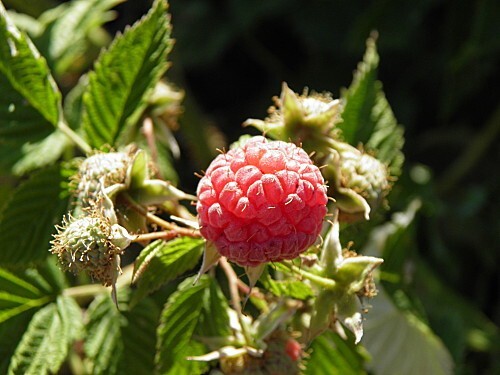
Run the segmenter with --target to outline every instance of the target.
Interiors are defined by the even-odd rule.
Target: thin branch
[[[85,154],[89,154],[92,150],[92,147],[81,137],[68,126],[64,120],[62,120],[58,122],[57,128],[75,143]]]
[[[309,280],[315,284],[322,287],[326,289],[334,289],[336,285],[335,281],[331,279],[319,276],[301,269],[293,264],[292,262],[288,261],[283,261],[280,263],[294,273],[298,274],[302,277]]]
[[[163,219],[149,212],[147,209],[136,202],[127,194],[122,194],[128,206],[138,213],[144,216],[148,220],[169,231],[173,231],[179,235],[191,237],[201,237],[199,230],[191,229],[180,227]]]
[[[179,235],[177,232],[173,231],[161,231],[157,232],[154,232],[142,234],[138,234],[132,241],[133,242],[152,241],[151,240],[161,239],[168,240],[173,238]]]
[[[231,303],[233,307],[237,314],[238,320],[240,324],[242,331],[243,335],[248,346],[252,346],[252,340],[246,328],[246,325],[244,321],[241,306],[241,301],[238,289],[238,278],[234,270],[228,262],[225,257],[220,257],[219,264],[225,273],[228,280],[229,291],[231,296]]]

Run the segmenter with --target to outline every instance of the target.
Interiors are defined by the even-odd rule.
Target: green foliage
[[[56,130],[42,140],[34,144],[26,143],[23,148],[24,155],[12,168],[12,172],[17,175],[24,175],[30,172],[53,164],[58,161],[58,160],[70,144],[70,141],[66,135],[58,130]]]
[[[50,66],[55,74],[59,75],[64,72],[78,70],[83,63],[83,69],[86,56],[89,52],[90,38],[96,39],[95,32],[99,26],[112,19],[114,15],[108,11],[125,0],[91,0],[89,1],[79,1],[62,4],[56,8],[51,9],[47,12],[41,15],[39,19],[48,19],[48,21],[43,23],[44,31],[36,37],[37,46],[47,53],[46,57]]]
[[[31,268],[21,272],[13,273],[0,268],[0,337],[8,337],[9,339],[0,341],[0,373],[6,373],[11,361],[11,358],[23,336],[32,317],[38,310],[42,306],[56,300],[58,292],[66,286],[63,279],[63,273],[55,266],[54,262],[48,262],[36,268]]]
[[[441,341],[429,328],[426,324],[409,311],[400,311],[392,304],[385,292],[380,292],[372,302],[372,310],[365,326],[364,344],[372,356],[372,360],[368,366],[377,373],[390,375],[404,373],[409,375],[426,373],[439,375],[452,373],[453,367],[453,361],[448,351]],[[413,354],[408,358],[409,352]]]
[[[342,136],[345,141],[356,146],[360,143],[369,151],[375,152],[377,158],[388,166],[392,175],[400,175],[404,157],[401,151],[404,141],[402,128],[397,122],[391,108],[384,95],[381,82],[377,80],[377,72],[379,60],[374,37],[367,40],[367,48],[363,60],[359,64],[350,87],[343,94],[345,105],[342,114],[342,121],[338,126],[342,131]]]
[[[87,355],[86,368],[89,373],[98,373],[117,374],[127,372],[138,374],[149,374],[153,371],[154,363],[155,341],[153,340],[159,313],[158,309],[149,299],[144,299],[131,309],[127,306],[129,295],[128,291],[121,291],[118,297],[120,310],[117,309],[109,295],[101,295],[93,301],[88,310],[89,320],[86,326],[86,337],[84,350]]]
[[[310,286],[298,280],[276,280],[271,277],[267,269],[259,280],[265,288],[275,295],[279,297],[286,296],[297,299],[302,300],[306,300],[314,296],[314,292]]]
[[[0,269],[0,324],[9,319],[26,311],[43,305],[50,301],[50,297],[45,295],[35,286],[27,282],[4,269]]]
[[[0,171],[8,171],[18,163],[23,164],[22,160],[27,153],[26,147],[37,147],[32,145],[43,141],[53,130],[53,126],[33,107],[29,103],[14,87],[4,74],[0,70],[0,87],[2,87],[2,94],[0,98]]]
[[[8,17],[3,7],[0,3],[0,71],[8,80],[14,90],[18,93],[51,124],[56,126],[59,120],[59,109],[61,105],[61,95],[51,75],[45,59],[41,57],[29,38],[24,35],[16,28]],[[9,94],[8,90],[5,94]]]
[[[203,305],[196,331],[198,334],[208,337],[223,338],[227,337],[231,334],[229,313],[228,315],[229,307],[228,302],[217,282],[211,278],[208,290],[204,295],[202,303]]]
[[[423,320],[414,313],[414,306],[404,296],[402,290],[395,290],[396,285],[391,285],[396,305],[392,302],[384,290],[380,290],[376,298],[369,302],[373,306],[369,314],[370,318],[365,326],[365,335],[363,342],[373,358],[368,366],[378,373],[389,374],[420,374],[424,373],[441,374],[448,374],[452,372],[453,362],[449,352],[438,337],[433,333]],[[403,275],[403,254],[408,251],[408,242],[412,240],[411,232],[414,219],[421,205],[420,201],[414,200],[405,211],[394,215],[393,220],[375,229],[372,233],[372,238],[364,253],[378,254],[384,253],[388,262],[382,270],[395,274]],[[407,359],[405,355],[413,348],[420,348]]]
[[[331,332],[326,332],[314,340],[311,346],[310,352],[310,357],[306,362],[306,369],[305,374],[357,375],[358,374],[367,374],[363,369],[365,359],[356,348],[353,342],[342,339],[339,335]]]
[[[156,360],[157,370],[163,374],[202,374],[206,368],[206,364],[187,360],[186,356],[199,355],[204,353],[204,346],[192,340],[192,336],[197,325],[203,306],[201,302],[210,286],[210,278],[203,276],[195,285],[194,278],[188,278],[181,283],[176,292],[170,296],[161,314],[160,325],[158,328],[158,340]]]
[[[61,216],[66,208],[66,201],[60,199],[62,178],[59,167],[57,165],[31,175],[30,179],[21,184],[14,192],[2,212],[0,218],[0,241],[4,249],[0,254],[0,265],[24,265],[42,260],[48,257],[48,251],[51,234],[55,232],[54,225]],[[55,202],[48,206],[47,202]]]
[[[170,30],[168,20],[165,16],[167,6],[165,0],[156,0],[150,12],[122,35],[117,37],[107,51],[103,52],[95,64],[95,71],[89,74],[89,84],[83,96],[83,128],[91,145],[97,149],[105,145],[118,146],[129,136],[130,127],[136,123],[146,106],[147,95],[166,70],[168,65],[166,59],[168,53],[171,47]]]
[[[152,243],[142,250],[134,265],[133,282],[138,286],[134,296],[134,300],[140,299],[145,295],[154,291],[167,282],[175,279],[187,271],[192,269],[198,262],[202,254],[204,245],[203,240],[186,237],[182,237],[169,241],[158,240]]]
[[[67,355],[69,347],[75,339],[79,338],[82,328],[81,315],[81,311],[79,307],[73,299],[66,297],[60,297],[57,301],[48,305],[36,313],[33,317],[26,331],[13,356],[9,369],[9,374],[45,374],[57,372]]]

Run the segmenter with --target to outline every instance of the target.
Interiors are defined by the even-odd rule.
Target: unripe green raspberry
[[[63,267],[75,273],[86,270],[93,279],[101,281],[103,285],[109,286],[114,283],[119,272],[120,256],[125,248],[129,245],[132,239],[124,228],[117,224],[112,224],[110,220],[94,210],[88,216],[84,216],[78,219],[64,219],[62,226],[58,227],[58,232],[53,238],[51,252],[57,255]]]
[[[345,151],[341,153],[340,169],[341,171],[341,186],[351,189],[365,198],[369,205],[373,208],[378,205],[390,188],[388,171],[386,166],[375,158],[365,153],[363,153],[353,148],[352,151]]]
[[[84,160],[80,166],[79,171],[74,180],[76,187],[77,201],[83,208],[88,207],[96,201],[98,193],[101,188],[105,188],[118,183],[124,183],[126,178],[128,168],[132,161],[132,157],[129,153],[119,152],[113,152],[111,153],[99,153],[91,156]]]

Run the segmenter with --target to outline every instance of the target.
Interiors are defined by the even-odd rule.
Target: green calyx
[[[308,95],[306,91],[303,95],[298,95],[289,88],[286,83],[283,83],[282,90],[280,98],[276,100],[276,106],[269,109],[270,115],[265,121],[254,119],[247,120],[244,124],[254,126],[268,136],[275,139],[300,143],[305,150],[310,152],[323,150],[328,144],[327,140],[333,132],[336,123],[340,122],[340,116],[341,104],[339,100],[333,99],[329,93],[319,94],[315,93]]]

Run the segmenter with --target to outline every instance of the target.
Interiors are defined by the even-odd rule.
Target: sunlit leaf
[[[404,143],[403,128],[399,125],[385,96],[381,82],[377,80],[377,74],[379,59],[374,38],[368,38],[367,47],[363,59],[359,64],[350,87],[342,93],[345,104],[342,114],[342,122],[337,126],[341,129],[343,139],[348,143],[355,146],[362,142],[365,149],[374,153],[379,160],[388,166],[392,175],[399,175],[404,158],[401,150]]]
[[[223,293],[219,285],[215,279],[210,279],[209,292],[204,294],[203,307],[196,331],[203,336],[214,337],[226,337],[231,334],[228,311],[229,307],[228,302]]]
[[[59,111],[61,99],[61,95],[51,75],[46,62],[33,45],[29,38],[18,30],[8,17],[3,5],[0,4],[0,73],[6,77],[16,92],[18,93],[50,123],[56,126],[59,119]]]
[[[453,373],[453,361],[450,354],[442,342],[431,330],[412,310],[410,304],[400,304],[397,308],[383,288],[379,288],[379,294],[368,303],[372,306],[365,318],[364,326],[365,332],[362,342],[372,356],[372,360],[368,364],[370,369],[377,374],[391,375],[396,374],[428,374],[445,375]],[[406,246],[410,233],[415,216],[421,205],[420,200],[413,200],[405,211],[395,214],[391,221],[377,228],[372,233],[363,253],[372,255],[384,254],[387,261],[387,268],[393,272],[399,271],[402,266],[402,254],[407,251]],[[411,351],[412,356],[406,355]]]
[[[140,254],[135,263],[133,280],[137,285],[136,295],[134,296],[134,300],[143,296],[159,288],[161,285],[178,277],[187,271],[193,269],[198,262],[202,254],[204,245],[204,241],[200,239],[185,237],[181,237],[170,241],[157,240],[146,247]]]
[[[356,375],[367,374],[364,370],[364,363],[366,359],[360,354],[357,348],[352,341],[345,340],[338,335],[330,331],[327,331],[315,339],[311,346],[309,359],[306,360],[306,369],[304,374],[309,375],[319,374],[340,375]]]
[[[194,278],[188,278],[180,284],[177,291],[170,296],[161,314],[160,325],[158,329],[158,337],[156,361],[157,366],[157,370],[163,374],[202,374],[206,368],[206,364],[194,361],[185,360],[187,356],[198,355],[204,353],[200,353],[201,346],[192,339],[193,333],[199,321],[203,305],[201,302],[210,285],[210,279],[206,276],[202,276],[198,282],[194,285]]]
[[[277,280],[273,279],[267,270],[263,274],[259,281],[262,283],[265,288],[275,295],[279,297],[286,296],[297,299],[304,300],[312,297],[314,293],[311,287],[307,284],[299,280],[292,280],[288,279],[284,280]]]
[[[57,302],[49,304],[34,315],[21,341],[16,349],[9,367],[9,374],[41,374],[56,373],[66,358],[69,347],[80,335],[82,324],[81,310],[73,299],[68,297],[59,297]]]
[[[1,323],[26,311],[43,305],[51,301],[51,297],[46,295],[35,286],[28,282],[18,277],[6,270],[0,268],[0,323]]]
[[[391,375],[402,374],[413,375],[422,374],[445,375],[453,373],[453,363],[452,358],[440,339],[431,331],[429,327],[410,312],[399,311],[382,289],[370,303],[372,307],[366,317],[364,324],[365,333],[362,342],[372,356],[372,360],[368,364],[369,369],[378,374]]]
[[[118,294],[119,310],[115,306],[109,294],[101,295],[93,301],[88,310],[89,320],[86,327],[87,335],[84,349],[87,357],[85,361],[86,368],[89,373],[95,373],[118,374],[122,373],[145,374],[152,374],[154,366],[155,344],[156,343],[155,334],[159,312],[157,307],[150,300],[145,299],[131,309],[128,308],[129,291],[120,290]]]
[[[168,66],[166,58],[171,46],[169,21],[166,12],[167,6],[165,0],[156,0],[152,8],[148,14],[121,35],[117,36],[107,51],[103,52],[95,64],[95,70],[89,74],[89,85],[83,97],[84,110],[83,115],[83,128],[91,145],[98,148],[106,144],[116,146],[120,137],[127,137],[128,127],[136,123],[147,104],[147,97]]]

